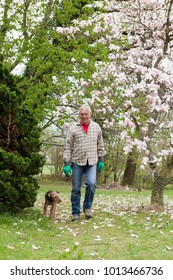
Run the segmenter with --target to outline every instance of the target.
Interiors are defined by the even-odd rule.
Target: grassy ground
[[[151,192],[149,191],[139,192],[133,191],[97,190],[93,206],[94,214],[94,218],[87,220],[82,213],[81,218],[79,222],[71,223],[71,213],[70,196],[71,188],[70,183],[58,182],[42,182],[34,208],[26,210],[19,214],[0,214],[0,259],[3,260],[32,260],[54,260],[58,259],[79,260],[98,260],[102,259],[111,260],[159,260],[172,260],[173,258],[173,191],[165,191],[165,211],[160,213],[156,212],[149,212],[145,211],[145,206],[149,205]],[[44,193],[50,189],[54,189],[60,192],[63,201],[58,207],[57,216],[55,220],[51,220],[42,216],[42,209],[44,201]],[[81,194],[84,195],[84,188]]]

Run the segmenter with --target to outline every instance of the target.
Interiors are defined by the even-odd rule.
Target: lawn
[[[94,212],[94,218],[87,220],[82,212],[80,222],[71,223],[71,210],[70,197],[71,187],[70,183],[64,182],[53,182],[45,181],[40,183],[40,188],[38,194],[37,200],[33,208],[26,209],[20,213],[11,215],[7,213],[5,214],[0,214],[0,260],[7,260],[104,260],[173,260],[173,191],[167,189],[164,194],[165,208],[165,212],[150,212],[145,209],[150,201],[151,191],[138,192],[136,191],[123,191],[99,189],[96,192],[93,208]],[[58,205],[57,216],[55,220],[51,220],[43,217],[42,212],[45,192],[50,189],[54,189],[59,191],[62,199],[62,203]],[[82,189],[82,197],[84,194],[84,189]]]

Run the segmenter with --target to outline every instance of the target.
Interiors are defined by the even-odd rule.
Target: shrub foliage
[[[9,73],[9,71],[3,67],[3,63],[0,61],[0,210],[8,210],[10,209],[15,210],[33,206],[36,199],[37,191],[39,187],[34,175],[38,174],[43,164],[43,158],[39,153],[41,144],[40,143],[40,133],[39,122],[36,115],[28,110],[26,107],[25,102],[26,97],[25,92],[21,92],[17,87],[15,77]]]

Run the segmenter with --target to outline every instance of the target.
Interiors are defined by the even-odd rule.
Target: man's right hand
[[[65,168],[63,170],[66,176],[68,177],[72,174],[72,170],[70,166],[71,165],[67,165],[63,167]]]

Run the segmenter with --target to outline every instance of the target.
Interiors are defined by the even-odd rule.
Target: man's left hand
[[[97,167],[97,171],[101,173],[104,168],[105,165],[104,162],[100,161],[99,163],[98,161]]]

